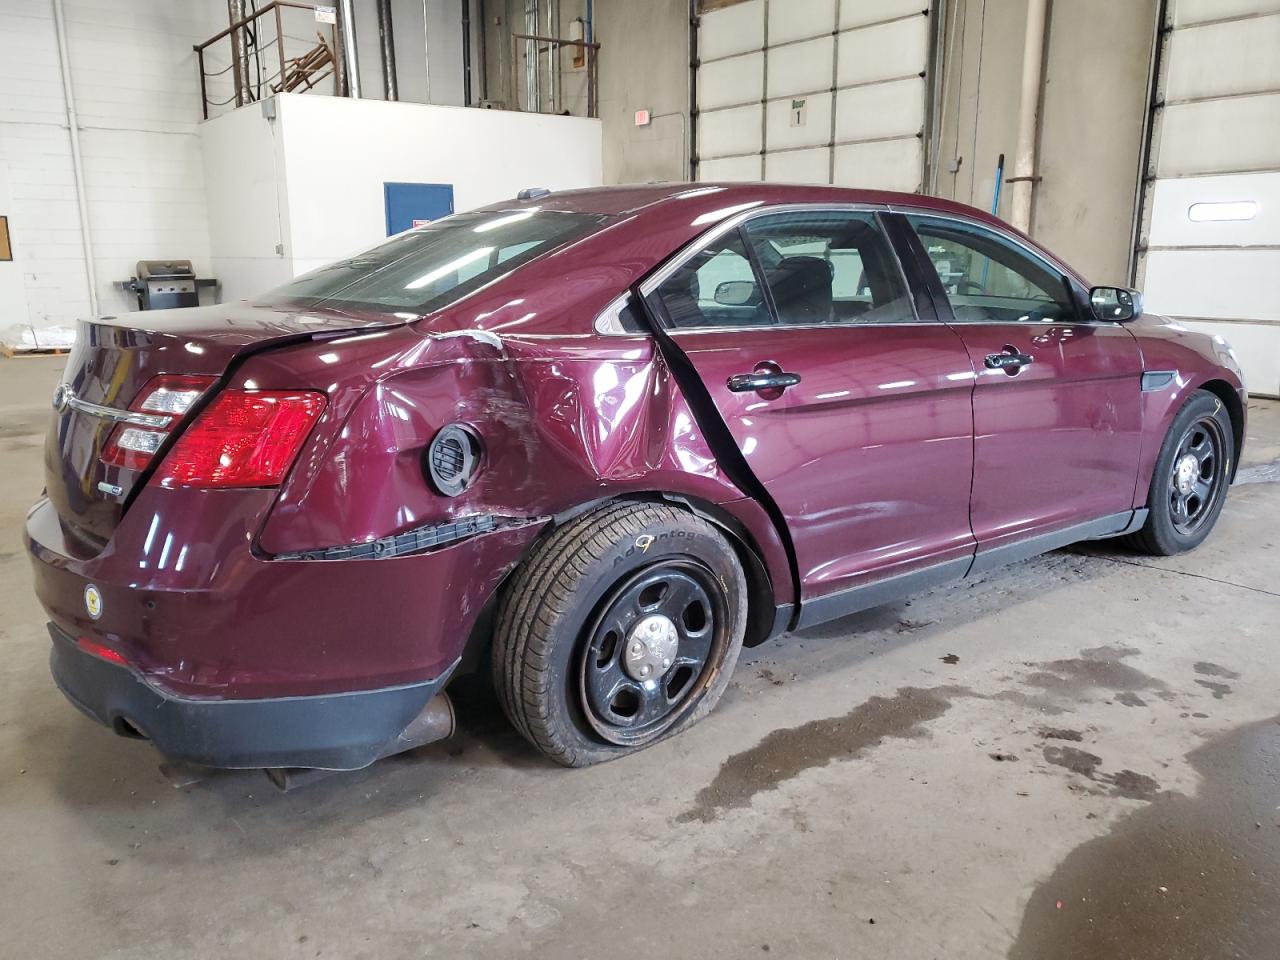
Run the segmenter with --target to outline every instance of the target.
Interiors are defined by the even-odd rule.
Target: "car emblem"
[[[84,600],[86,611],[92,619],[96,620],[101,617],[103,610],[103,602],[101,594],[98,588],[94,584],[89,584],[85,587],[84,594]]]
[[[70,408],[75,395],[73,390],[68,383],[61,383],[55,390],[52,399],[52,405],[54,410],[60,414],[65,414]]]

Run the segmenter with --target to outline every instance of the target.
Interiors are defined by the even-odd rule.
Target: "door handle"
[[[1005,352],[987,355],[984,362],[988,369],[998,369],[1012,375],[1017,373],[1021,368],[1034,362],[1034,358],[1030,355],[1016,351],[1012,348],[1006,348]]]
[[[801,383],[801,377],[797,373],[757,371],[752,373],[732,375],[727,379],[727,386],[730,391],[735,392],[768,391],[772,390],[781,391]]]

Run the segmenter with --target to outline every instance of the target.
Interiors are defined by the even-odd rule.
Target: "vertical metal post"
[[[282,22],[281,7],[277,5],[273,8],[275,23],[278,58],[279,64],[278,78],[282,91],[284,87],[285,59],[285,49]]]
[[[464,106],[472,106],[472,77],[470,0],[461,0],[462,20],[461,19],[462,31],[463,82]]]
[[[99,308],[96,282],[95,256],[90,227],[80,140],[78,115],[72,82],[62,0],[52,0],[67,122],[69,130],[76,198],[81,231],[82,247],[85,263],[87,291],[91,316],[99,316]]]
[[[203,119],[208,120],[210,115],[208,111],[209,105],[207,90],[207,81],[204,64],[204,56],[203,47],[196,48],[200,78],[200,85],[202,104],[202,109]]]
[[[344,65],[344,73],[346,81],[346,95],[353,98],[360,98],[361,94],[355,24],[354,19],[353,0],[338,0],[338,16],[341,35],[341,54]]]
[[[390,101],[398,100],[398,91],[392,14],[389,0],[376,0],[376,8],[380,43],[381,63],[383,74],[385,100]]]
[[[430,47],[430,33],[428,24],[429,10],[429,0],[423,0],[423,64],[425,87],[425,101],[431,104]]]
[[[486,35],[487,29],[486,0],[478,0],[478,7],[477,12],[480,26],[477,37],[478,41],[479,78],[480,100],[489,100],[488,88],[487,62],[487,39]]]

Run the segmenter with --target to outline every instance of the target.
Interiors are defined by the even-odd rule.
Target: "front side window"
[[[398,235],[364,253],[328,265],[300,277],[266,295],[266,302],[424,313],[443,307],[539,255],[555,250],[607,226],[611,218],[599,215],[529,209],[458,214]]]
[[[750,220],[743,229],[768,283],[779,322],[784,325],[915,322],[916,318],[896,257],[873,212],[828,212],[775,214]]]
[[[907,216],[908,220],[915,229],[946,292],[956,320],[962,322],[1000,323],[1042,321],[1049,322],[1074,322],[1077,316],[1066,279],[1058,270],[1011,241],[976,224],[926,216]]]

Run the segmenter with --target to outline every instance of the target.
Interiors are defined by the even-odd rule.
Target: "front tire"
[[[741,650],[747,619],[746,580],[733,547],[711,523],[666,503],[613,503],[568,522],[539,545],[510,582],[500,599],[493,646],[493,678],[504,711],[521,734],[548,757],[566,766],[586,766],[642,749],[691,725],[711,710],[723,694]]]
[[[1176,415],[1166,436],[1154,469],[1147,504],[1149,513],[1145,526],[1128,539],[1129,544],[1140,551],[1157,556],[1169,556],[1192,549],[1200,544],[1212,530],[1225,502],[1235,445],[1232,424],[1221,399],[1206,390],[1194,392]]]

